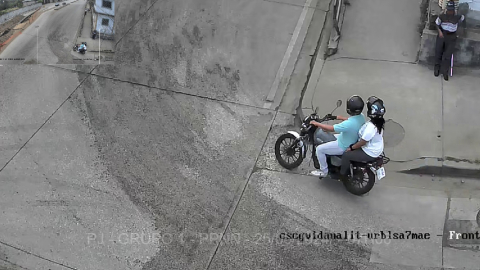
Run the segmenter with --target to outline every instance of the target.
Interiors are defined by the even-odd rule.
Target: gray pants
[[[357,150],[345,152],[342,157],[342,163],[340,171],[340,174],[345,175],[346,175],[350,167],[351,160],[352,161],[361,162],[363,161],[368,162],[373,161],[377,158],[374,158],[368,155],[361,149],[355,149]]]
[[[440,70],[440,73],[447,76],[451,65],[451,58],[455,48],[457,38],[456,33],[449,34],[443,31],[444,39],[437,36],[436,40],[435,57],[435,68]]]

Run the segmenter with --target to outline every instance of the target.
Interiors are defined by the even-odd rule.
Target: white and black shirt
[[[449,32],[456,32],[458,27],[458,24],[464,20],[465,19],[464,15],[461,15],[457,22],[457,20],[450,21],[446,19],[449,17],[445,16],[439,16],[436,20],[436,24],[442,28],[440,29],[442,29]],[[454,15],[457,16],[459,15]],[[442,19],[443,17],[443,21]]]

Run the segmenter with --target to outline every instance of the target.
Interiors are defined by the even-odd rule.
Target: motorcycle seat
[[[351,163],[354,165],[364,165],[366,164],[370,166],[376,165],[380,163],[380,165],[383,160],[382,156],[377,158],[375,160],[371,161],[352,161]]]

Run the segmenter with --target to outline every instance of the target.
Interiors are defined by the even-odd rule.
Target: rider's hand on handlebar
[[[333,114],[327,114],[325,118],[327,120],[336,120],[337,118],[338,117],[331,115]]]

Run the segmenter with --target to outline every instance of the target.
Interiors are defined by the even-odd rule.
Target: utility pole
[[[39,64],[39,59],[38,61],[39,57],[38,51],[39,49],[38,34],[38,29],[39,27],[38,24],[35,28],[37,29],[37,64]]]

